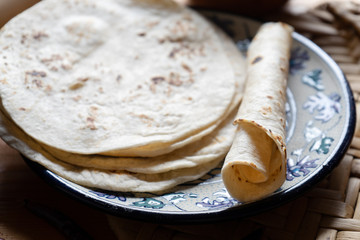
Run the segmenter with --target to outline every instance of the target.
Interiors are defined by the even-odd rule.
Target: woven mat
[[[244,239],[360,239],[360,200],[359,196],[360,184],[360,125],[357,123],[355,136],[347,153],[337,168],[324,180],[303,196],[281,207],[247,219],[210,224],[196,225],[160,225],[129,220],[108,216],[109,224],[120,239]],[[351,85],[356,102],[356,108],[360,114],[360,4],[353,2],[333,2],[324,4],[299,16],[287,15],[274,17],[270,20],[281,20],[294,26],[296,31],[311,39],[330,55],[340,66]]]

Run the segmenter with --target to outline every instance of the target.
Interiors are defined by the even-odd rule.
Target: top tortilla
[[[178,148],[182,146],[179,142],[190,143],[184,139],[197,135],[192,141],[196,141],[220,123],[229,112],[236,95],[236,88],[234,72],[218,37],[215,31],[209,23],[193,11],[169,1],[139,1],[111,0],[101,1],[89,0],[80,2],[71,0],[63,1],[45,0],[19,15],[5,25],[0,35],[0,63],[2,75],[0,81],[0,95],[4,109],[16,124],[37,141],[64,151],[83,154],[95,154],[152,156],[154,152],[162,155],[170,143]]]

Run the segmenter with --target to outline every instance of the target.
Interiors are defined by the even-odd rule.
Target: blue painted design
[[[310,148],[310,151],[314,151],[318,153],[319,154],[328,154],[331,146],[332,142],[334,142],[334,138],[330,137],[322,136],[321,138],[316,140],[312,145]]]
[[[319,91],[321,91],[325,88],[322,82],[322,78],[321,77],[322,70],[318,69],[315,69],[303,75],[302,80],[303,83]]]
[[[319,158],[311,159],[309,155],[304,156],[303,158],[298,158],[300,157],[298,154],[297,159],[289,158],[288,157],[287,163],[286,180],[291,182],[294,178],[299,177],[305,176],[310,173],[310,168],[315,168],[319,165],[315,162],[319,160]]]
[[[137,201],[132,203],[134,206],[146,208],[156,209],[160,209],[164,207],[166,205],[163,202],[154,198],[143,198],[143,200],[141,201]]]
[[[212,194],[217,198],[214,200],[210,200],[209,196],[204,198],[200,201],[202,202],[196,202],[196,206],[209,209],[215,209],[228,208],[233,206],[237,203],[239,203],[238,201],[234,199],[230,196],[225,188],[221,189],[221,190],[214,193]]]
[[[113,194],[109,194],[102,192],[98,192],[91,190],[89,192],[96,195],[101,198],[112,199],[116,199],[122,202],[125,202],[127,200],[126,196],[120,193],[115,195]]]
[[[318,127],[314,126],[313,121],[309,121],[306,125],[304,132],[304,136],[307,143],[311,142],[314,139],[319,137],[324,133]]]
[[[302,50],[301,47],[297,47],[291,50],[291,54],[289,66],[290,68],[289,72],[293,75],[294,74],[298,71],[304,69],[305,69],[305,62],[309,60],[310,58],[309,54],[308,54],[307,50]]]
[[[242,39],[244,40],[240,40],[236,42],[236,45],[238,48],[243,54],[246,53],[251,42],[251,40],[249,39]]]
[[[185,195],[187,194],[180,192],[176,192],[178,193],[171,193],[163,195],[163,197],[173,204],[176,204],[182,201],[186,201]]]
[[[193,193],[189,193],[188,197],[189,195],[189,198],[197,198],[198,196],[198,194]]]
[[[321,92],[318,92],[315,96],[313,95],[308,98],[309,99],[303,106],[304,109],[306,109],[312,114],[316,111],[318,111],[318,115],[313,118],[315,119],[323,122],[327,122],[334,117],[334,115],[339,113],[341,109],[341,105],[340,102],[341,98],[339,94],[335,93],[330,94],[330,96],[328,96]]]

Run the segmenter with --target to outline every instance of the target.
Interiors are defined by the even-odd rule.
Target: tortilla
[[[224,121],[225,121],[229,114],[237,108],[242,98],[245,80],[245,59],[234,43],[234,41],[219,28],[215,25],[211,24],[216,33],[220,39],[223,51],[224,51],[229,61],[234,73],[235,85],[235,95],[226,112],[219,118],[217,122],[202,130],[175,142],[163,143],[161,148],[155,149],[153,144],[151,145],[121,150],[121,154],[117,151],[113,152],[110,151],[102,155],[117,156],[122,155],[123,156],[134,157],[138,156],[145,157],[151,157],[163,155],[172,152],[172,151],[183,147],[189,144],[197,141],[211,133]],[[59,158],[71,163],[75,163],[72,160],[62,155],[62,151],[57,150],[46,145],[42,146],[54,153]]]
[[[235,117],[236,111],[229,115],[225,121],[214,131],[202,139],[168,154],[149,158],[132,158],[116,157],[97,155],[83,155],[70,153],[47,147],[41,144],[29,136],[12,122],[10,118],[0,111],[0,115],[3,127],[14,136],[33,149],[46,156],[50,155],[54,158],[74,165],[83,167],[115,171],[120,170],[125,170],[129,172],[136,173],[153,174],[166,172],[178,169],[189,168],[193,168],[211,162],[220,158],[224,158],[230,148],[235,134],[234,127],[232,123]],[[22,149],[17,149],[21,152],[27,153]],[[38,161],[38,158],[33,159],[29,157],[31,160]]]
[[[132,192],[157,192],[164,191],[179,184],[193,180],[196,180],[217,166],[223,160],[226,153],[208,162],[194,167],[182,168],[161,173],[155,174],[150,174],[134,173],[126,171],[102,170],[94,168],[86,168],[77,166],[63,162],[54,157],[46,151],[35,141],[29,136],[25,134],[20,134],[20,131],[16,131],[15,124],[10,128],[5,127],[8,123],[6,125],[6,116],[0,112],[0,134],[3,140],[12,147],[18,150],[24,156],[42,165],[54,173],[68,180],[83,186],[113,191]]]
[[[235,121],[237,125],[236,136],[222,168],[222,179],[230,195],[236,199],[243,202],[257,200],[272,193],[281,187],[285,180],[286,166],[285,123],[285,112],[287,77],[289,65],[290,49],[292,41],[292,27],[283,23],[266,23],[261,27],[249,46],[247,60],[247,75],[244,96]]]
[[[4,26],[0,35],[0,63],[2,75],[0,81],[0,95],[4,110],[18,126],[30,136],[41,143],[63,151],[81,154],[98,154],[120,156],[154,156],[167,153],[197,140],[213,131],[226,117],[231,111],[237,98],[234,72],[217,34],[209,22],[197,13],[171,1],[109,0],[102,1],[88,0],[81,1],[69,0],[64,1],[49,0],[42,1],[13,19]]]

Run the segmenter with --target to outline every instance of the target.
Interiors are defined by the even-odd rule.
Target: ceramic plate
[[[247,217],[275,207],[285,203],[304,193],[308,189],[326,176],[337,165],[344,155],[350,143],[354,132],[355,122],[355,111],[353,98],[349,87],[340,69],[331,58],[312,42],[299,34],[294,33],[287,93],[287,148],[288,152],[286,181],[281,188],[270,196],[258,201],[245,204],[237,201],[229,196],[222,182],[220,174],[221,166],[211,171],[199,180],[183,184],[162,195],[147,193],[137,194],[105,191],[83,187],[60,177],[32,161],[26,160],[28,164],[32,168],[48,182],[79,200],[92,206],[114,215],[162,223],[201,222]],[[261,23],[249,19],[223,13],[203,12],[207,17],[218,25],[233,38],[239,49],[245,54],[251,38],[256,32]]]

